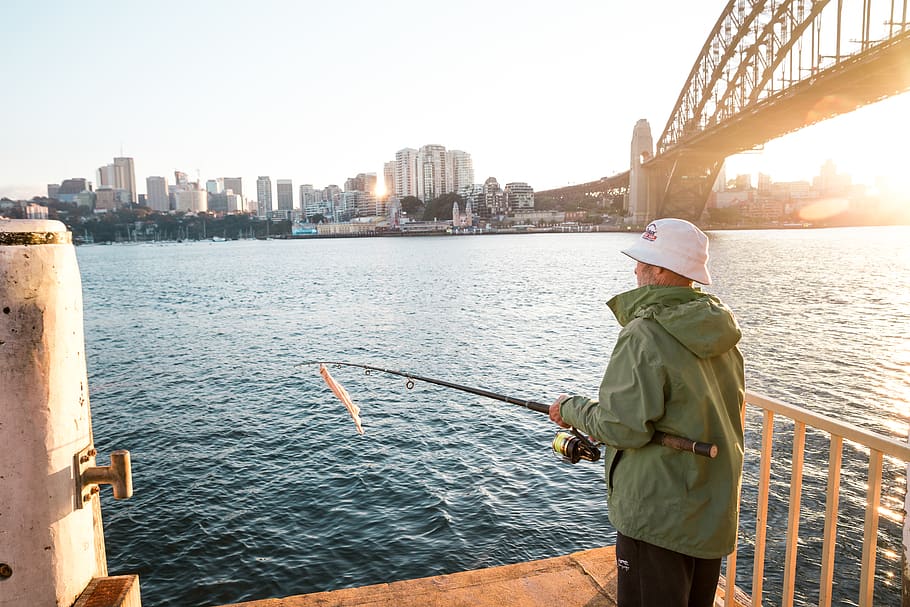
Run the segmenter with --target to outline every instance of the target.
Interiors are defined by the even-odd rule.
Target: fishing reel
[[[595,443],[590,439],[582,434],[575,428],[571,428],[571,431],[559,431],[553,440],[552,447],[555,453],[562,456],[564,461],[574,464],[583,459],[587,461],[595,462],[600,459],[601,453],[599,449],[600,443]]]

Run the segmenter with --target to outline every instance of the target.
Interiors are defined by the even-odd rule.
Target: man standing
[[[549,407],[550,418],[562,427],[575,427],[606,444],[605,465],[609,518],[617,533],[618,606],[700,607],[713,605],[722,557],[732,552],[736,541],[743,456],[742,408],[745,394],[743,359],[737,347],[741,334],[732,312],[715,297],[693,287],[693,282],[709,285],[707,236],[685,220],[669,218],[653,221],[635,244],[622,252],[638,262],[635,269],[639,288],[617,295],[607,303],[622,327],[599,390],[599,399],[562,395]],[[718,445],[719,454],[714,460],[648,442],[656,430]]]

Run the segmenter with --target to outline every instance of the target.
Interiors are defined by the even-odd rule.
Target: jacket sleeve
[[[619,336],[599,390],[599,400],[592,400],[583,396],[574,396],[563,402],[559,412],[566,422],[599,440],[617,449],[639,448],[648,443],[653,433],[653,423],[663,417],[665,409],[665,390],[667,375],[656,353],[646,345],[655,343],[631,327],[627,327]]]

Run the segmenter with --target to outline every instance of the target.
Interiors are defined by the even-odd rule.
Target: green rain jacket
[[[736,345],[742,335],[731,311],[715,297],[696,288],[645,286],[618,295],[607,302],[622,327],[599,390],[599,401],[576,395],[563,402],[559,410],[563,420],[606,444],[605,463],[609,520],[622,535],[698,558],[717,559],[733,552],[736,538],[743,455],[742,406],[745,392],[743,359]],[[719,453],[715,460],[648,442],[655,430],[717,444]]]

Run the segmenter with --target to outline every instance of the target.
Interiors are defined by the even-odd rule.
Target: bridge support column
[[[645,223],[654,217],[655,208],[652,201],[657,199],[650,192],[651,186],[648,171],[641,165],[653,156],[653,140],[650,125],[646,119],[639,119],[635,125],[631,142],[631,149],[628,204],[629,222],[636,225]]]

